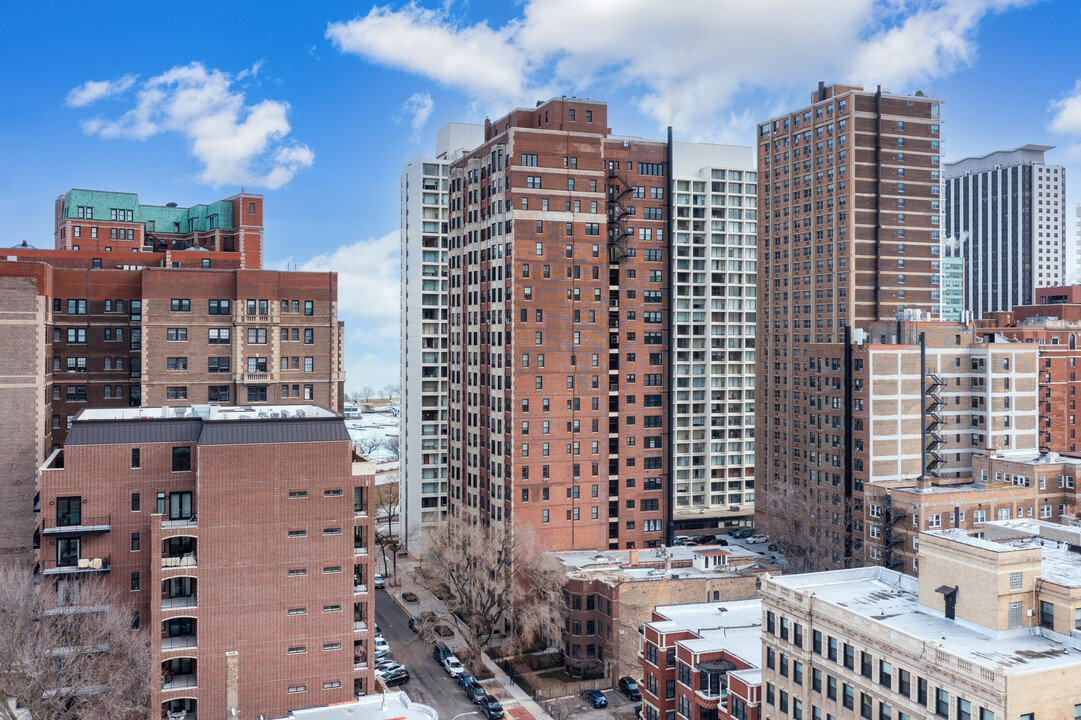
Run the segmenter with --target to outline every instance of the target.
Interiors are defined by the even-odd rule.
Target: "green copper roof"
[[[203,232],[211,230],[211,219],[215,220],[214,228],[233,229],[232,203],[224,200],[204,205],[197,205],[189,208],[148,205],[141,205],[136,194],[128,193],[73,189],[66,193],[64,201],[63,218],[78,218],[78,207],[93,207],[93,219],[110,221],[112,209],[133,211],[134,222],[143,224],[154,223],[154,231],[166,233],[178,232],[185,233],[196,231]]]

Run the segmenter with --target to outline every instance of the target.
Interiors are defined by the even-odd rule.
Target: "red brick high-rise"
[[[83,410],[75,418],[65,446],[52,454],[41,471],[41,576],[59,583],[61,595],[76,607],[81,578],[102,575],[133,614],[133,626],[151,634],[152,665],[150,683],[153,717],[186,710],[188,717],[227,718],[235,708],[245,717],[282,716],[293,709],[345,702],[374,689],[370,660],[374,642],[373,529],[369,509],[375,466],[354,456],[342,416],[311,405],[232,407],[198,406]]]
[[[809,105],[758,125],[758,204],[762,219],[759,230],[756,523],[764,529],[786,522],[811,556],[809,566],[824,568],[863,563],[853,548],[853,519],[862,509],[863,481],[853,466],[853,455],[868,442],[867,431],[854,422],[855,395],[863,391],[853,379],[852,348],[860,332],[872,342],[904,342],[897,331],[883,335],[871,323],[893,320],[907,310],[910,318],[937,319],[940,245],[940,101],[922,94],[903,96],[849,86],[819,86]],[[809,529],[834,525],[815,539]]]
[[[487,525],[503,523],[530,528],[546,550],[658,546],[664,541],[669,507],[668,429],[669,337],[668,318],[670,144],[610,136],[606,104],[583,99],[557,98],[486,124],[484,143],[450,167],[449,340],[449,515]]]

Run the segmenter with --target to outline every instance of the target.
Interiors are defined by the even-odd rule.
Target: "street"
[[[394,689],[404,690],[411,700],[427,705],[435,709],[441,718],[449,719],[459,714],[473,712],[476,708],[466,697],[464,692],[432,657],[431,647],[408,628],[408,615],[388,592],[380,590],[376,592],[375,612],[376,622],[390,646],[396,660],[407,668],[411,676],[409,683]]]

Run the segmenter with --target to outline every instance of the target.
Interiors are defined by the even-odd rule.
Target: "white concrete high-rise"
[[[402,541],[414,553],[423,552],[423,528],[439,522],[446,515],[447,479],[447,341],[448,171],[450,163],[482,142],[484,129],[480,125],[450,123],[438,131],[434,157],[418,156],[404,165],[401,175],[401,298],[400,381],[401,387],[399,512]]]
[[[671,430],[672,444],[673,520],[675,533],[703,528],[721,527],[738,519],[752,522],[754,510],[755,414],[755,360],[757,261],[757,166],[753,147],[676,142],[673,146],[673,248],[671,254],[671,354],[673,375],[669,383],[674,424]]]
[[[947,164],[944,177],[946,222],[944,243],[946,256],[966,258],[965,308],[978,318],[990,311],[1010,311],[1014,306],[1035,304],[1035,288],[1063,285],[1065,279],[1066,253],[1065,167],[1044,164],[1044,154],[1052,146],[1026,145],[1012,150],[995,152]]]

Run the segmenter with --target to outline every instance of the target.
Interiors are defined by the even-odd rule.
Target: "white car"
[[[391,661],[392,662],[381,663],[375,668],[374,673],[377,677],[382,677],[400,669],[404,669],[404,666],[399,663]]]
[[[381,636],[376,636],[375,641],[375,652],[389,651],[390,647],[386,640]]]
[[[375,574],[373,580],[373,585],[375,589],[385,589],[385,582],[383,576],[380,574]]]
[[[768,536],[760,534],[756,534],[746,538],[745,542],[748,544],[760,544],[768,542],[769,540]]]
[[[454,655],[450,655],[443,661],[444,668],[449,675],[456,676],[466,671],[465,668],[458,658]]]

